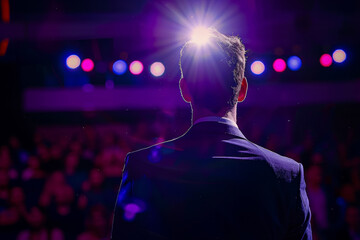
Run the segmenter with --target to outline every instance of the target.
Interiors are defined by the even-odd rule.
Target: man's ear
[[[190,103],[192,99],[191,98],[191,97],[187,84],[186,80],[183,78],[181,78],[179,84],[180,90],[182,97],[183,98],[185,102]]]
[[[247,93],[248,87],[248,83],[246,78],[244,77],[242,81],[240,91],[239,93],[238,102],[241,102],[245,100]]]

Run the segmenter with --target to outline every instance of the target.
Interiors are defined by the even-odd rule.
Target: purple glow
[[[320,58],[320,64],[324,67],[329,67],[332,63],[332,57],[328,54],[323,54]]]
[[[134,219],[137,213],[141,212],[141,207],[134,203],[131,203],[127,204],[124,208],[124,218],[129,221],[130,221]]]
[[[165,66],[160,62],[154,62],[150,67],[150,71],[153,76],[158,77],[159,77],[163,75],[165,71]]]
[[[338,49],[334,51],[332,55],[334,62],[339,63],[341,63],[345,61],[346,59],[346,55],[345,51],[341,49]]]
[[[133,61],[130,65],[129,69],[132,74],[134,75],[138,75],[142,73],[143,69],[144,68],[142,63],[139,61]]]
[[[88,72],[92,71],[94,68],[94,63],[91,59],[87,58],[88,59],[84,59],[81,64],[81,66],[83,70],[83,71]]]
[[[285,71],[286,67],[286,62],[282,59],[278,58],[280,59],[276,59],[273,64],[273,67],[276,72],[281,72]]]
[[[81,60],[80,59],[77,55],[71,55],[67,57],[66,62],[67,67],[71,69],[75,69],[79,67],[80,65]]]
[[[111,80],[106,80],[105,84],[105,88],[108,89],[113,89],[114,87],[114,82]]]
[[[254,73],[252,74],[258,75],[262,74],[265,70],[265,65],[260,61],[256,61],[252,63],[251,66],[251,71]]]

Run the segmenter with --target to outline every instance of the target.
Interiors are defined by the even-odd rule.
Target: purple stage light
[[[71,69],[75,69],[79,67],[80,65],[81,60],[80,59],[77,55],[71,55],[67,57],[66,62],[67,67]]]
[[[284,60],[279,58],[280,59],[276,59],[273,63],[273,69],[277,72],[281,72],[285,71],[286,67],[286,62]]]
[[[151,74],[156,77],[159,77],[163,75],[165,71],[165,66],[160,62],[153,62],[155,63],[151,64],[150,69]]]
[[[127,65],[125,61],[121,60],[117,60],[119,61],[114,62],[113,67],[113,72],[118,75],[121,75],[125,73],[127,69]]]
[[[328,54],[323,54],[320,58],[320,64],[324,67],[329,67],[332,63],[332,57]]]
[[[289,68],[290,69],[294,71],[299,70],[301,68],[302,62],[300,58],[296,56],[292,56],[288,59],[287,64]]]
[[[144,68],[142,63],[139,61],[133,61],[130,65],[129,69],[132,74],[134,75],[138,75],[142,73],[143,69]]]
[[[265,70],[265,64],[264,66],[263,62],[259,61],[254,61],[251,65],[251,72],[252,70],[253,74],[258,75],[262,74]]]
[[[341,63],[345,61],[346,59],[346,55],[345,51],[341,49],[338,49],[334,51],[332,55],[332,57],[334,61],[334,62],[339,63]]]
[[[88,59],[84,59],[81,64],[81,66],[83,70],[83,71],[88,72],[92,71],[94,68],[94,63],[91,59],[87,58]]]

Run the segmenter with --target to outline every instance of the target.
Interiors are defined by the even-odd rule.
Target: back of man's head
[[[208,42],[205,46],[200,46],[195,42],[191,40],[184,45],[180,53],[180,62],[181,78],[184,78],[187,84],[192,101],[192,106],[200,108],[204,108],[214,113],[229,110],[236,105],[241,84],[242,79],[244,78],[245,62],[245,48],[238,37],[224,35],[214,29],[208,29]]]

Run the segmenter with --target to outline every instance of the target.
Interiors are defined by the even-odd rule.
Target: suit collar
[[[189,132],[200,133],[204,133],[227,134],[239,137],[245,139],[247,139],[246,138],[240,130],[239,128],[225,122],[205,121],[201,122],[199,122],[194,125],[192,125],[188,131]]]

